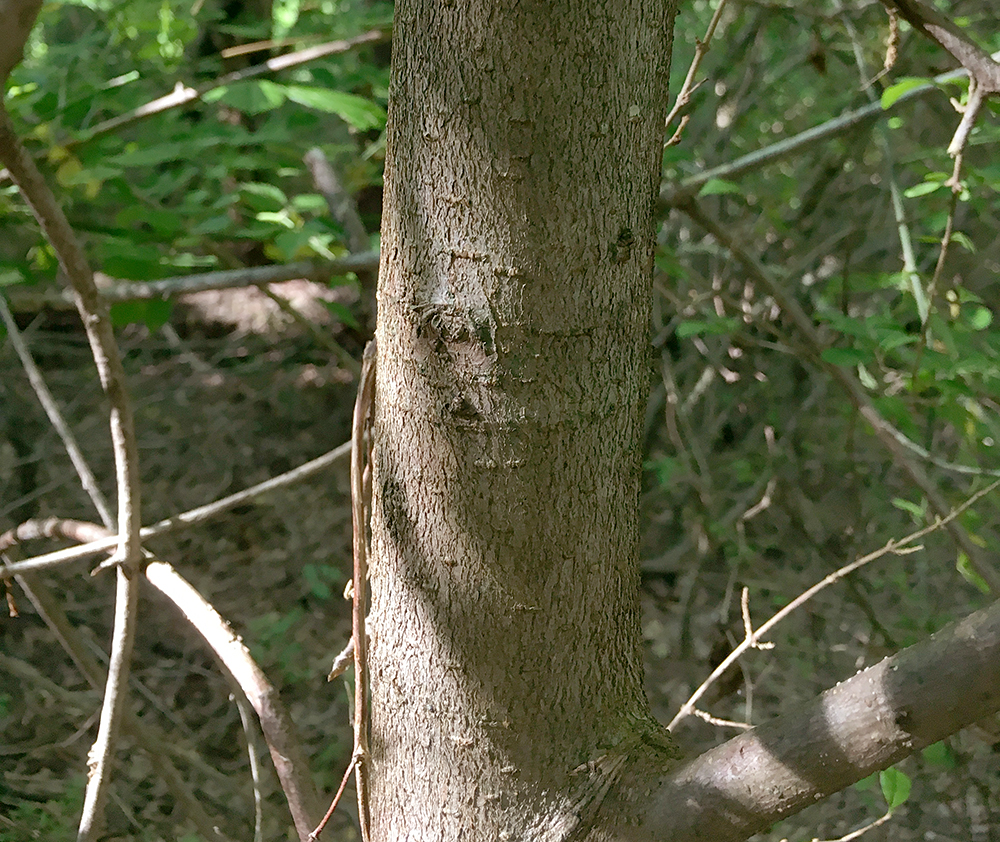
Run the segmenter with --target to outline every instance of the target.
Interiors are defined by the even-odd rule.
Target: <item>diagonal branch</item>
[[[824,362],[820,357],[825,345],[812,321],[795,298],[729,233],[691,197],[679,200],[677,207],[710,234],[736,258],[744,268],[773,298],[807,343],[811,354],[841,387],[859,414],[868,422],[876,436],[895,462],[921,490],[938,517],[946,520],[950,508],[939,490],[922,467],[912,458],[906,437],[883,418],[858,379],[846,368]],[[973,567],[989,586],[993,594],[1000,594],[1000,576],[960,524],[955,521],[946,521],[946,527],[955,543],[968,557]]]
[[[975,42],[958,26],[935,8],[918,0],[881,0],[888,9],[897,11],[913,28],[937,43],[954,57],[983,89],[984,93],[1000,92],[1000,64],[993,60],[989,53]]]
[[[135,618],[138,599],[138,579],[135,574],[141,557],[139,531],[141,526],[138,455],[131,407],[128,398],[123,367],[111,325],[107,305],[101,297],[82,249],[58,202],[17,136],[6,110],[0,104],[0,162],[5,164],[56,253],[63,271],[72,286],[103,389],[109,400],[111,436],[115,460],[118,500],[118,548],[113,559],[118,563],[115,618],[108,678],[98,734],[91,755],[91,765],[77,842],[88,842],[96,836],[106,798],[108,781],[126,696],[129,663],[135,634]]]
[[[243,642],[209,602],[170,565],[155,559],[145,567],[146,578],[181,611],[197,630],[244,693],[257,714],[277,773],[289,806],[298,836],[304,842],[319,822],[322,812],[293,723],[276,690],[253,659]]]
[[[256,485],[210,503],[167,518],[141,530],[139,535],[144,539],[200,524],[216,517],[233,508],[276,489],[292,485],[334,464],[349,455],[352,443],[348,441],[320,456],[291,470]],[[116,536],[91,540],[82,545],[52,552],[0,567],[0,579],[8,578],[25,573],[36,572],[73,561],[91,558],[111,550],[117,542]],[[0,537],[0,552],[4,547],[6,533]]]
[[[665,779],[641,811],[642,828],[623,837],[631,840],[685,842],[710,839],[714,842],[737,842],[810,805],[999,710],[1000,701],[1000,602],[996,602],[830,689],[797,710],[740,735],[703,754]]]

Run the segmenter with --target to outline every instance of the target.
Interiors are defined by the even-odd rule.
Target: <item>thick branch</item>
[[[918,0],[881,0],[886,7],[896,11],[915,29],[936,42],[948,52],[968,71],[970,75],[982,88],[985,93],[1000,91],[1000,65],[992,59],[988,52],[978,45],[958,26],[935,8]]]
[[[23,49],[42,4],[41,0],[0,0],[0,19],[4,24],[4,36],[0,41],[0,90],[4,86],[11,71],[22,59]]]
[[[999,601],[832,688],[799,709],[745,733],[703,754],[665,779],[646,805],[641,826],[629,839],[648,840],[735,842],[746,838],[777,821],[989,715],[1000,709],[1000,605]]]

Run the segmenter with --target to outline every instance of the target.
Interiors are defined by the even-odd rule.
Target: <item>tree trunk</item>
[[[552,839],[586,835],[600,803],[620,791],[629,775],[669,766],[675,753],[664,731],[651,720],[643,691],[637,597],[637,507],[641,429],[648,382],[647,357],[654,200],[658,190],[674,6],[670,0],[531,0],[519,3],[400,0],[396,7],[380,275],[371,565],[372,840]]]

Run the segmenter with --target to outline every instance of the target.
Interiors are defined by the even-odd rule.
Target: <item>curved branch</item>
[[[284,707],[277,691],[257,665],[242,641],[211,604],[170,565],[157,559],[146,565],[145,572],[147,580],[177,606],[202,636],[244,693],[257,714],[277,773],[287,800],[299,838],[305,842],[323,814],[291,719]]]

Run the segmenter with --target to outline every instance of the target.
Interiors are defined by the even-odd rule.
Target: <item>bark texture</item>
[[[396,11],[380,277],[371,585],[372,840],[474,840],[583,838],[599,806],[633,771],[669,765],[674,751],[649,715],[642,688],[637,609],[637,497],[642,413],[647,393],[648,310],[653,238],[651,216],[658,189],[674,4],[663,0],[539,0],[519,3],[400,0]]]

